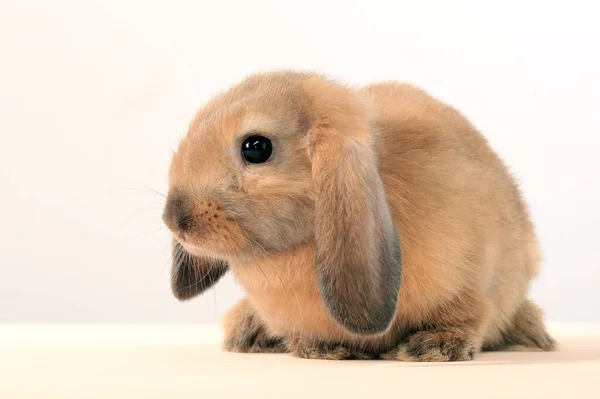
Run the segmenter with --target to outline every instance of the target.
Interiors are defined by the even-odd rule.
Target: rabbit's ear
[[[173,256],[171,282],[172,291],[175,297],[182,301],[190,299],[195,297],[216,283],[228,270],[228,264],[224,261],[218,261],[206,258],[202,258],[194,256],[188,253],[179,242],[173,241]]]
[[[399,237],[393,222],[382,182],[378,171],[377,160],[371,142],[371,133],[365,123],[355,121],[355,125],[342,128],[326,125],[314,126],[310,133],[310,149],[312,161],[312,175],[317,193],[315,234],[316,242],[316,269],[321,295],[330,314],[342,327],[355,334],[377,334],[387,330],[395,315],[402,275],[402,257]]]

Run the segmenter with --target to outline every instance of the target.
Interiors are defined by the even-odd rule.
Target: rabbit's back
[[[434,318],[455,318],[468,317],[465,308],[478,307],[487,311],[486,336],[491,340],[504,328],[526,295],[529,280],[535,275],[539,261],[538,247],[528,212],[513,178],[501,160],[490,147],[484,137],[455,109],[433,98],[423,91],[406,84],[385,83],[368,86],[362,92],[371,102],[375,112],[376,141],[382,179],[401,239],[405,258],[404,277],[398,309],[398,320],[403,324],[422,321],[424,314]],[[446,306],[454,300],[455,306]]]

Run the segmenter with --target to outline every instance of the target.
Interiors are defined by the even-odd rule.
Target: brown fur
[[[293,356],[308,359],[343,360],[367,360],[378,359],[379,355],[377,352],[367,351],[363,348],[357,347],[353,347],[349,345],[325,341],[320,341],[308,340],[300,338],[295,338],[288,343],[288,349]]]
[[[246,299],[242,299],[227,312],[224,325],[225,333],[223,346],[225,350],[232,352],[251,353],[282,353],[287,351],[287,347],[281,337],[276,337],[269,333],[261,319],[257,316],[248,303]]]
[[[280,337],[293,355],[311,358],[355,358],[380,356],[404,360],[445,361],[469,359],[482,348],[497,348],[512,342],[551,350],[555,345],[546,332],[540,312],[526,297],[529,282],[538,272],[540,254],[534,231],[526,207],[510,173],[479,132],[458,112],[411,85],[389,82],[353,89],[314,74],[284,72],[254,75],[214,99],[199,112],[174,157],[170,173],[170,192],[164,219],[186,251],[205,269],[227,265],[247,293],[246,309],[250,309],[251,323],[235,309],[225,317],[226,348],[254,347],[247,336]],[[249,133],[260,133],[274,140],[272,159],[260,165],[245,165],[239,155],[241,142]],[[184,218],[178,221],[167,209],[185,202]],[[175,202],[183,194],[185,201]]]

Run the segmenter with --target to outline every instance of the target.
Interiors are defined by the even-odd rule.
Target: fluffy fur
[[[480,349],[497,349],[511,343],[550,351],[556,344],[546,332],[540,310],[526,298],[530,280],[538,273],[540,254],[532,223],[514,180],[480,133],[456,110],[411,85],[389,82],[354,89],[315,73],[273,72],[253,75],[209,102],[196,116],[174,156],[170,171],[168,199],[163,219],[174,235],[173,290],[182,301],[200,294],[230,269],[248,295],[225,316],[225,350],[248,352],[288,352],[306,358],[343,359],[379,358],[424,361],[470,360]],[[265,164],[246,164],[241,157],[241,142],[251,134],[260,134],[273,140],[274,153]]]

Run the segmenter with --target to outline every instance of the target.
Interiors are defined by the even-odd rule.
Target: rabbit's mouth
[[[195,256],[209,256],[219,258],[228,258],[241,253],[249,246],[248,236],[224,208],[221,202],[213,198],[199,198],[179,190],[173,190],[169,193],[162,218],[165,224],[172,233],[174,238],[181,243],[185,250]]]
[[[185,251],[191,255],[200,257],[203,256],[218,256],[221,254],[216,254],[208,248],[191,243],[188,241],[182,240],[176,239],[181,245]]]
[[[242,256],[248,251],[249,247],[247,240],[242,237],[246,236],[242,234],[233,234],[226,232],[215,231],[208,234],[189,232],[173,232],[174,239],[179,242],[185,251],[194,256],[206,256],[221,259],[229,259]]]
[[[184,251],[193,256],[202,257],[200,256],[205,256],[207,255],[207,251],[202,249],[199,247],[195,245],[189,243],[183,240],[177,239],[178,243],[180,244]]]

